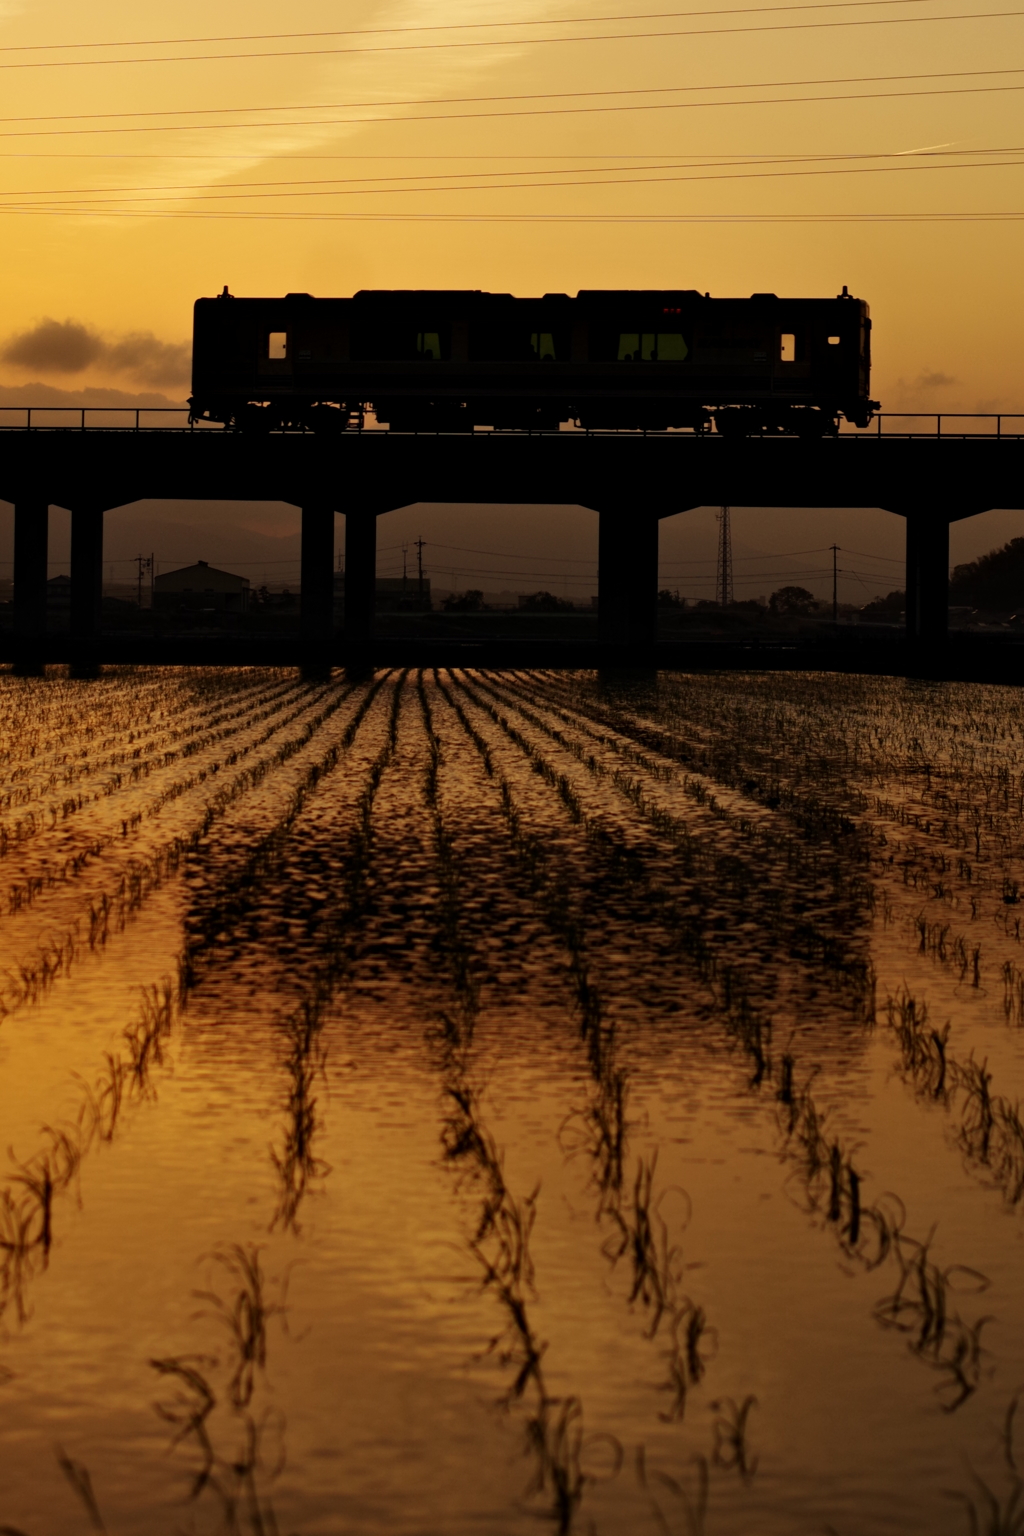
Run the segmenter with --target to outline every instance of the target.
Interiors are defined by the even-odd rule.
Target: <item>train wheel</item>
[[[794,425],[795,430],[802,439],[809,440],[820,440],[826,435],[834,435],[837,429],[834,421],[822,411],[814,410],[808,410],[797,413]]]
[[[349,414],[347,410],[327,405],[314,405],[307,414],[307,424],[315,432],[328,435],[338,435],[347,429],[349,422]]]
[[[760,423],[754,411],[742,408],[718,410],[714,414],[715,431],[720,435],[732,438],[745,437],[758,430]]]
[[[265,432],[271,429],[275,423],[271,420],[271,412],[269,407],[248,404],[243,406],[235,413],[234,424],[237,430],[249,432]]]

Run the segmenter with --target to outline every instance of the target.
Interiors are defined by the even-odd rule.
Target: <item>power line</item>
[[[239,34],[61,43],[0,45],[0,53],[69,51],[81,49],[188,45],[202,43],[295,40],[367,35],[372,36],[444,31],[448,32],[505,29],[521,27],[576,25],[633,21],[679,19],[691,17],[739,15],[838,9],[855,9],[869,6],[931,3],[931,0],[812,0],[813,3],[698,10],[588,15],[573,17],[463,23],[427,24],[298,32]]]
[[[790,22],[772,25],[690,29],[665,29],[661,31],[519,38],[420,43],[374,44],[358,47],[265,50],[256,52],[215,53],[180,55],[143,55],[130,58],[23,61],[0,63],[0,71],[113,67],[144,64],[167,64],[314,57],[318,58],[388,53],[535,47],[544,45],[653,40],[688,37],[707,37],[857,28],[1014,18],[1024,15],[1022,9],[991,12],[805,22]]]
[[[706,214],[530,213],[347,213],[265,210],[177,210],[93,208],[88,202],[79,207],[69,203],[52,206],[0,204],[0,213],[31,217],[101,217],[111,219],[187,219],[213,221],[394,223],[399,224],[551,224],[664,226],[687,225],[914,224],[952,223],[965,224],[1014,223],[1024,221],[1024,210],[1002,210],[979,212],[876,213]]]
[[[545,569],[510,572],[488,567],[458,566],[457,573],[460,578],[473,577],[490,577],[503,580],[530,581],[548,581],[590,588],[597,585],[597,572],[590,576],[555,571]],[[397,562],[391,562],[386,567],[386,571],[397,575],[401,575],[401,569]],[[454,572],[456,568],[441,562],[434,562],[443,568]]]
[[[227,191],[208,192],[209,182],[135,187],[116,191],[109,188],[56,188],[4,193],[0,196],[20,204],[27,198],[69,197],[78,202],[88,198],[90,208],[139,201],[166,203],[183,201],[188,203],[235,201],[255,197],[337,197],[426,194],[442,192],[484,192],[597,187],[667,185],[759,179],[779,179],[966,170],[1018,168],[1024,161],[1003,159],[945,164],[903,163],[899,165],[838,166],[776,170],[703,171],[699,174],[647,176],[633,174],[585,180],[513,181],[499,185],[475,182],[437,186],[438,178],[420,177],[417,181],[430,181],[430,185],[351,185],[351,178],[326,178],[237,184]],[[601,174],[595,170],[587,172],[592,178]],[[375,183],[385,178],[363,178]],[[414,178],[387,178],[391,181]]]
[[[271,159],[278,163],[360,162],[375,161],[414,163],[433,161],[437,163],[519,161],[518,169],[505,171],[474,171],[475,175],[491,177],[523,175],[532,169],[538,175],[566,173],[570,168],[554,168],[549,172],[533,164],[539,160],[566,160],[566,154],[483,154],[471,155],[395,153],[271,152],[132,150],[0,150],[0,160],[107,161],[207,162],[220,166],[228,162],[263,163]],[[768,153],[701,154],[690,151],[690,159],[679,164],[711,170],[745,165],[826,164],[842,161],[941,159],[1024,153],[1024,146],[996,146],[977,149],[966,147],[937,150],[853,151],[800,155],[782,152]],[[614,160],[617,164],[607,167],[583,165],[576,167],[581,173],[611,169],[662,168],[659,161],[649,167],[620,163],[649,160],[651,154],[607,152],[602,154],[572,153],[575,161]],[[431,179],[439,181],[470,173],[463,170],[456,172],[434,172],[361,178],[370,181]]]
[[[756,586],[764,584],[768,581],[829,581],[832,575],[832,567],[828,566],[809,570],[781,570],[776,572],[734,576],[734,586]],[[884,586],[889,584],[890,578],[848,568],[838,567],[839,577],[847,576]],[[684,578],[686,586],[701,586],[717,590],[718,584],[716,578],[709,574]]]
[[[692,102],[652,102],[560,108],[535,108],[467,113],[395,114],[390,116],[252,121],[241,123],[184,123],[102,128],[17,129],[0,131],[0,137],[82,136],[180,132],[207,132],[230,129],[321,127],[391,123],[480,120],[519,117],[612,113],[657,110],[680,110],[739,105],[771,105],[995,93],[1020,89],[1011,85],[932,89],[921,91],[891,91]],[[29,123],[107,121],[173,116],[218,115],[243,115],[263,111],[274,112],[343,110],[351,111],[380,106],[451,105],[495,104],[510,101],[535,101],[712,92],[731,89],[774,90],[796,86],[884,83],[899,80],[958,79],[1024,73],[1018,68],[977,71],[951,71],[864,77],[824,77],[820,79],[553,93],[456,98],[397,99],[380,102],[229,108],[181,109],[140,112],[37,115],[0,118],[0,123]]]
[[[678,225],[801,225],[858,224],[1011,223],[1024,221],[1024,209],[965,213],[953,212],[917,213],[668,214],[566,213],[347,213],[265,210],[120,209],[67,203],[54,206],[5,204],[0,206],[1,213],[29,217],[101,217],[111,219],[178,219],[270,222],[274,221],[427,224],[529,224],[673,226]]]
[[[720,84],[684,85],[524,93],[458,97],[376,99],[369,101],[285,104],[280,106],[214,107],[57,114],[0,117],[0,123],[68,122],[149,118],[174,116],[235,115],[259,112],[325,111],[434,105],[471,105],[529,101],[569,100],[585,98],[687,93],[742,89],[777,89],[819,85],[888,83],[903,80],[956,79],[1022,73],[1020,68],[1006,67],[995,69],[921,72],[849,77],[815,77],[763,82],[728,82]]]
[[[490,554],[491,558],[512,561],[536,561],[536,554],[520,554],[513,550],[482,550],[463,544],[443,544],[431,538],[430,550],[446,550],[464,554]],[[809,550],[778,550],[770,554],[735,554],[734,561],[786,561],[799,558],[805,554],[828,554],[832,544],[820,544]],[[543,554],[542,560],[597,567],[597,559],[579,554]],[[664,559],[659,563],[666,567],[673,565],[716,565],[715,559]],[[891,561],[895,564],[904,564],[888,554],[863,554],[863,558],[872,561]],[[391,554],[401,552],[402,544],[388,544],[378,548],[378,554]],[[847,550],[844,546],[844,554],[861,554],[861,550]]]
[[[508,551],[482,550],[474,547],[454,546],[428,540],[430,549],[479,554],[504,559],[536,560],[538,556]],[[734,562],[763,560],[773,561],[829,552],[832,546],[821,546],[809,549],[759,554],[737,554],[733,556]],[[717,563],[716,558],[688,559],[663,559],[658,563],[664,568],[681,565],[713,565]],[[550,561],[591,565],[596,568],[596,558],[580,557],[561,557],[548,554],[540,558]],[[870,559],[885,560],[902,565],[903,560],[849,550],[844,547],[844,552]],[[400,552],[402,544],[378,547],[378,555]],[[757,580],[767,573],[755,573]]]
[[[904,559],[899,557],[889,557],[853,550],[843,547],[843,552],[857,556],[859,558],[864,558],[902,565],[905,563]]]
[[[271,158],[277,162],[394,161],[400,162],[509,161],[523,162],[527,168],[538,160],[565,160],[566,154],[501,154],[398,153],[261,151],[257,152],[213,151],[195,152],[186,150],[173,152],[174,162],[264,162]],[[1001,155],[1024,152],[1023,146],[990,146],[984,149],[958,148],[900,151],[841,151],[802,156],[783,152],[690,153],[692,158],[684,164],[711,168],[747,164],[824,163],[845,160],[928,158],[990,154]],[[165,161],[173,156],[167,151],[0,150],[0,159],[72,161],[76,160]],[[574,160],[612,160],[624,162],[647,160],[651,153],[621,153],[609,150],[600,155],[573,151]],[[491,173],[480,170],[479,175],[523,175],[523,170]],[[437,178],[465,173],[438,173]],[[414,177],[397,177],[401,180],[419,179]],[[581,170],[602,168],[582,166]],[[391,179],[380,176],[371,180]]]
[[[1021,90],[1021,85],[999,85],[774,97],[729,98],[709,101],[653,102],[561,108],[544,108],[479,112],[415,114],[309,119],[260,120],[228,123],[195,123],[129,127],[2,130],[0,138],[23,137],[85,136],[192,132],[237,131],[256,129],[291,129],[303,127],[371,126],[384,123],[463,122],[558,116],[612,114],[652,111],[689,111],[727,107],[841,103],[856,101],[919,99],[984,94],[1003,94]],[[724,87],[678,87],[679,91],[716,90]],[[65,121],[69,119],[21,118],[8,121]],[[769,83],[749,87],[762,90],[776,88]],[[994,74],[1022,73],[1018,70],[999,70]]]
[[[388,123],[500,120],[510,118],[605,114],[647,111],[676,111],[739,106],[764,106],[868,100],[911,99],[974,94],[997,94],[1020,90],[1018,85],[1000,85],[885,91],[765,98],[736,98],[713,101],[668,101],[553,108],[526,108],[512,110],[304,119],[250,121],[238,123],[184,123],[123,127],[2,130],[0,137],[84,136],[150,133],[234,131],[264,128],[359,126]],[[589,97],[714,91],[732,89],[770,90],[802,82],[753,82],[747,85],[695,86],[638,89],[634,91],[561,93],[540,96],[424,99],[423,104],[434,104],[563,99],[567,96]],[[824,79],[806,84],[870,83],[874,80],[978,77],[1023,73],[1018,68],[987,71],[941,72],[918,76],[912,75]],[[0,122],[74,122],[155,116],[182,116],[182,112],[95,114],[10,117]],[[363,104],[331,106],[203,109],[218,115],[262,111],[335,110],[358,110]],[[392,101],[382,105],[399,106],[407,103]]]
[[[831,547],[824,546],[806,550],[752,555],[736,555],[735,560],[774,560],[786,558],[792,558],[819,553],[824,553]],[[711,564],[716,562],[710,559],[703,559],[699,560],[677,560],[661,561],[663,565],[682,564]]]
[[[738,554],[734,557],[736,561],[773,560],[792,558],[819,553],[825,553],[831,550],[831,545],[806,550],[753,555],[749,554]],[[889,557],[851,550],[844,546],[842,552],[874,560],[881,560],[897,564],[904,564],[903,558]],[[711,559],[701,560],[662,560],[662,565],[695,564],[712,564],[716,562]]]
[[[483,550],[471,547],[459,546],[452,546],[434,541],[429,541],[429,548],[460,552],[465,552],[501,558],[518,559],[536,559],[536,556],[506,551]],[[595,560],[584,557],[564,557],[545,555],[545,559],[561,561],[569,563],[594,564]],[[378,554],[401,550],[401,545],[379,547]]]

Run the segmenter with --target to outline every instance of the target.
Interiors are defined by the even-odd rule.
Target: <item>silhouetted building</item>
[[[157,575],[154,580],[154,603],[156,608],[164,610],[211,610],[240,613],[247,611],[249,605],[250,583],[248,578],[214,568],[204,561],[198,561],[193,565]]]
[[[288,585],[271,589],[265,586],[260,587],[257,592],[251,595],[250,601],[252,606],[276,612],[299,612],[301,603],[300,591],[293,591]]]
[[[71,577],[66,574],[60,574],[48,579],[46,586],[46,602],[48,610],[65,610],[70,611],[71,599]]]

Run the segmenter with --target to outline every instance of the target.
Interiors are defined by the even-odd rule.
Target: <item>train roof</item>
[[[350,297],[330,296],[318,299],[311,294],[294,292],[279,296],[246,296],[241,303],[336,304],[353,304],[358,308],[374,309],[380,306],[403,308],[433,304],[447,308],[456,305],[463,307],[519,306],[524,304],[569,305],[578,303],[587,311],[634,306],[652,309],[688,308],[712,299],[712,294],[693,289],[601,289],[579,290],[574,297],[561,292],[522,296],[478,290],[423,289],[361,289]],[[818,304],[837,300],[862,304],[845,288],[838,296],[784,297],[765,292],[744,296],[716,296],[714,302],[734,304]],[[217,299],[234,299],[226,287]],[[211,302],[201,297],[196,303]]]

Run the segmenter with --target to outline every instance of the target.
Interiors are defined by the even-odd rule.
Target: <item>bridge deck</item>
[[[563,504],[588,506],[599,513],[599,611],[602,640],[607,645],[649,647],[654,640],[659,520],[700,505],[760,507],[883,507],[907,519],[907,627],[911,639],[939,646],[945,638],[950,523],[995,508],[1024,508],[1024,432],[994,432],[845,432],[829,439],[609,432],[404,434],[373,430],[329,436],[286,432],[251,435],[215,429],[27,428],[0,432],[0,497],[15,504],[15,610],[17,631],[29,648],[45,630],[46,508],[54,503],[72,510],[72,630],[86,648],[99,634],[103,511],[142,499],[279,500],[302,507],[302,623],[306,645],[322,652],[331,639],[331,558],[334,512],[346,514],[346,642],[350,648],[366,647],[372,630],[377,515],[416,502],[491,504]]]
[[[552,433],[397,434],[373,431],[328,437],[288,432],[255,436],[202,428],[193,432],[46,431],[12,432],[0,435],[0,499],[42,500],[64,506],[112,507],[143,498],[283,500],[301,505],[326,499],[340,512],[358,504],[380,510],[420,501],[603,506],[615,502],[662,517],[696,505],[885,507],[898,513],[933,507],[946,522],[996,507],[1020,507],[1024,493],[1024,435],[943,437],[848,434],[815,442],[788,437],[731,438],[688,434]]]

